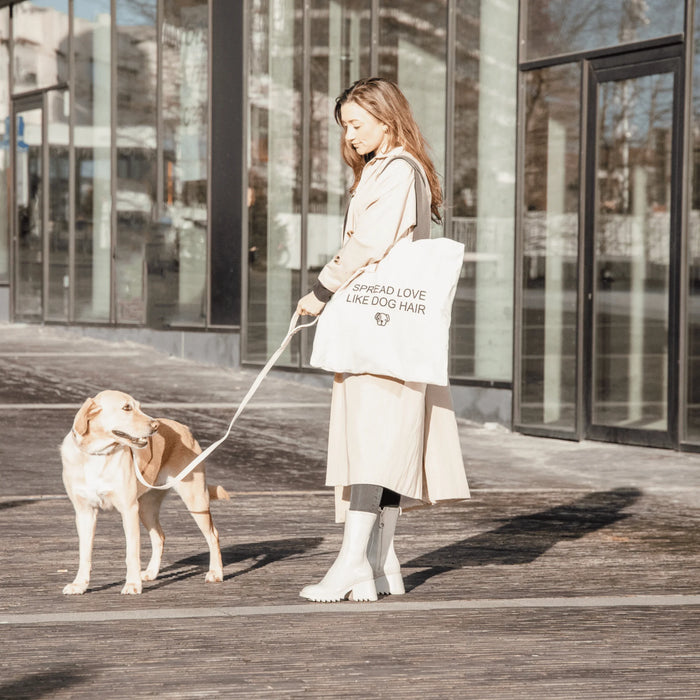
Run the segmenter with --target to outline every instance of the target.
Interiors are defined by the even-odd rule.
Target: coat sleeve
[[[369,263],[381,260],[396,240],[412,226],[416,223],[415,206],[414,171],[411,165],[401,160],[396,160],[385,167],[372,185],[373,188],[362,211],[354,213],[354,230],[345,232],[346,238],[345,243],[329,263],[322,269],[318,279],[321,285],[330,292],[334,292],[359,269]]]

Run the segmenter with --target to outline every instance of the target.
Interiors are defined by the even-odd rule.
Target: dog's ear
[[[89,422],[100,410],[99,405],[95,402],[93,398],[88,398],[81,407],[75,417],[73,425],[73,430],[79,435],[84,435],[88,432]]]

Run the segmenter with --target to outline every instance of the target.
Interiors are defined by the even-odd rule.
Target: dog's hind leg
[[[165,536],[159,521],[160,506],[167,492],[160,490],[155,490],[144,493],[139,500],[139,514],[141,521],[148,532],[150,538],[152,551],[150,560],[146,569],[141,572],[141,581],[150,581],[155,580],[159,573],[164,546]]]
[[[210,511],[210,501],[203,473],[195,471],[187,478],[178,484],[175,488],[181,497],[205,538],[208,544],[210,556],[209,569],[205,578],[205,582],[223,582],[223,567],[219,541],[219,534],[213,523]]]
[[[91,572],[91,559],[96,525],[97,513],[97,509],[88,507],[89,508],[76,508],[76,524],[79,541],[79,567],[74,581],[64,587],[63,593],[67,595],[83,594],[87,589],[89,584]]]
[[[206,539],[209,549],[210,556],[209,569],[205,578],[206,582],[223,582],[223,566],[219,541],[219,534],[213,523],[211,512],[192,512],[192,516]]]

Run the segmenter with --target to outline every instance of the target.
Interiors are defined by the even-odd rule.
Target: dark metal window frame
[[[675,187],[671,228],[677,230],[670,252],[669,323],[669,422],[670,440],[647,431],[616,431],[606,435],[619,441],[700,450],[700,445],[692,446],[682,443],[681,438],[685,433],[685,365],[686,359],[685,308],[687,273],[681,263],[686,239],[687,164],[683,155],[688,136],[691,92],[690,86],[691,76],[694,0],[686,0],[685,15],[685,32],[642,41],[528,61],[519,61],[518,94],[518,124],[517,137],[514,287],[514,336],[512,411],[514,429],[524,434],[573,440],[585,439],[589,424],[586,399],[590,388],[586,375],[588,322],[585,303],[590,274],[586,269],[588,243],[586,234],[593,197],[588,196],[591,151],[595,142],[595,123],[591,124],[591,104],[596,97],[590,94],[590,71],[662,61],[671,57],[678,61],[674,100],[674,167],[672,175]],[[523,224],[522,220],[524,155],[524,76],[528,71],[570,63],[581,63],[581,78],[580,161],[578,295],[577,311],[576,406],[575,428],[571,430],[549,429],[545,425],[523,425],[520,418],[523,296],[522,289]],[[527,0],[521,0],[520,50],[525,46],[524,23]]]
[[[585,194],[583,184],[585,171],[583,162],[586,145],[586,133],[583,115],[579,120],[579,145],[581,157],[579,164],[579,226],[578,234],[579,282],[577,294],[576,367],[576,424],[574,429],[552,428],[542,425],[522,423],[520,408],[522,393],[522,341],[523,287],[524,274],[522,261],[524,252],[523,237],[524,178],[525,156],[525,74],[530,71],[560,65],[569,65],[581,61],[562,61],[532,62],[528,64],[520,64],[518,79],[518,92],[516,150],[516,196],[514,262],[514,305],[512,419],[513,428],[521,433],[540,437],[548,437],[571,440],[581,440],[579,421],[580,414],[581,382],[580,360],[582,345],[580,301],[582,297],[580,268],[582,257],[583,226]],[[582,113],[587,98],[586,83],[579,77],[580,108]]]
[[[584,257],[579,266],[583,284],[583,313],[578,328],[583,337],[582,371],[583,412],[580,418],[579,434],[602,440],[660,447],[676,447],[678,443],[678,380],[680,315],[679,309],[682,292],[680,282],[681,211],[683,120],[682,100],[683,76],[682,46],[677,45],[629,55],[616,56],[587,63],[586,77],[589,97],[586,118],[587,139],[589,146],[585,154],[586,166],[585,189],[588,193],[582,231],[585,244]],[[642,430],[597,425],[592,422],[592,352],[594,337],[592,299],[594,292],[594,231],[597,178],[596,130],[597,126],[597,86],[604,82],[641,77],[669,72],[674,75],[673,116],[671,158],[671,179],[669,272],[667,386],[667,431]]]

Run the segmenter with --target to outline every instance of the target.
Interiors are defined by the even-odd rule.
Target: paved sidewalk
[[[206,544],[176,495],[165,500],[162,520],[167,539],[162,575],[138,596],[119,596],[124,576],[124,540],[116,513],[99,515],[90,591],[81,597],[62,596],[62,586],[73,578],[78,558],[73,512],[61,485],[58,446],[82,400],[104,388],[119,388],[136,396],[151,415],[172,417],[188,424],[204,447],[220,436],[257,373],[249,369],[229,370],[171,358],[141,346],[80,338],[58,328],[0,324],[0,416],[5,428],[0,450],[3,482],[0,491],[0,698],[184,698],[207,697],[242,698],[700,698],[700,456],[653,449],[532,438],[462,421],[459,429],[473,498],[468,502],[406,514],[400,521],[396,543],[408,592],[372,603],[311,604],[297,596],[303,586],[320,578],[336,554],[343,532],[333,522],[333,498],[323,485],[329,390],[271,374],[227,440],[208,462],[208,481],[224,485],[235,498],[214,504],[213,514],[221,536],[225,582],[205,585]],[[142,559],[148,556],[148,541],[142,541]]]

